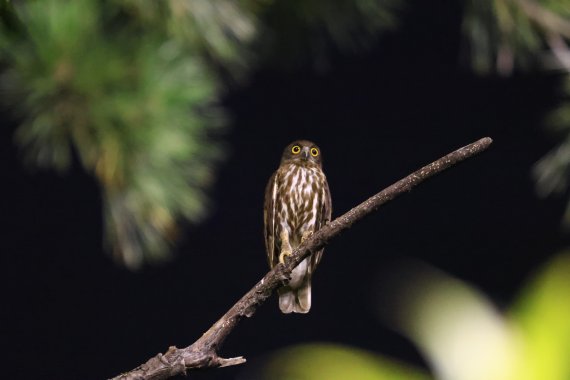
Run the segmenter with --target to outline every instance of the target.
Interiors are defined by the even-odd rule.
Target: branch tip
[[[218,358],[218,361],[219,367],[225,367],[238,365],[242,364],[246,362],[246,359],[242,356],[238,357],[230,358]]]

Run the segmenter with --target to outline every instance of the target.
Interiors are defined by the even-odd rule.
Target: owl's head
[[[305,140],[298,140],[289,144],[285,149],[282,155],[281,162],[282,163],[317,164],[315,165],[321,166],[322,161],[321,158],[321,151],[319,147],[311,141]]]

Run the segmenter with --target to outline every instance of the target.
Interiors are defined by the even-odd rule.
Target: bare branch
[[[140,366],[126,373],[117,376],[113,380],[155,380],[164,379],[181,374],[185,374],[188,370],[229,366],[241,364],[247,361],[242,357],[226,359],[220,358],[217,353],[225,339],[243,317],[251,317],[255,312],[258,306],[265,302],[276,288],[288,282],[291,271],[307,256],[325,246],[329,241],[361,219],[389,201],[410,190],[427,179],[462,161],[487,149],[493,141],[487,137],[459,149],[425,166],[378,193],[325,226],[315,233],[296,249],[284,264],[280,264],[267,273],[263,278],[222,316],[204,335],[191,345],[185,348],[170,347],[165,354],[159,354]]]

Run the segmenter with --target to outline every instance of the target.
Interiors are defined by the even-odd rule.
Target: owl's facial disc
[[[283,152],[281,159],[281,163],[290,162],[290,163],[309,164],[321,165],[321,157],[319,148],[312,142],[307,140],[297,140],[288,145]]]

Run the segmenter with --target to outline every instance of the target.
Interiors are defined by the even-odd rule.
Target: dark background
[[[292,344],[313,341],[335,342],[360,347],[421,365],[423,360],[410,343],[379,322],[376,285],[383,270],[399,257],[414,257],[430,263],[484,291],[501,309],[507,308],[526,279],[555,252],[569,243],[560,226],[565,198],[539,199],[535,194],[530,167],[557,142],[543,128],[543,116],[556,105],[557,77],[515,73],[512,78],[478,77],[460,65],[460,9],[440,1],[407,9],[397,31],[383,35],[367,52],[350,53],[331,52],[326,70],[315,70],[308,57],[293,69],[258,68],[247,85],[233,87],[224,98],[233,122],[226,141],[230,152],[211,194],[215,210],[205,224],[188,227],[173,261],[134,273],[118,267],[102,252],[101,205],[96,182],[78,167],[66,175],[26,170],[11,138],[18,121],[4,109],[1,148],[3,242],[0,266],[1,291],[0,334],[4,379],[102,379],[130,369],[171,345],[183,347],[193,342],[267,271],[262,234],[262,207],[265,182],[277,167],[282,148],[295,138],[309,138],[321,146],[333,199],[335,217],[412,171],[453,150],[487,135],[495,139],[491,150],[448,171],[389,204],[333,241],[327,249],[313,283],[313,307],[309,315],[281,315],[274,297],[229,336],[221,355],[248,357],[248,368],[255,368],[269,352]],[[193,377],[207,379],[234,379],[245,367],[200,372]]]

